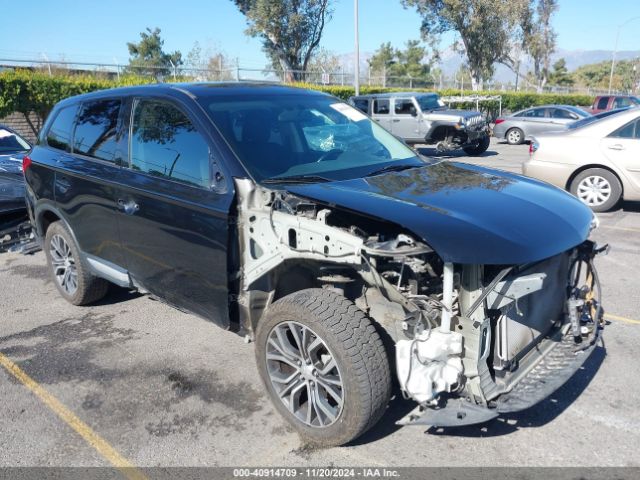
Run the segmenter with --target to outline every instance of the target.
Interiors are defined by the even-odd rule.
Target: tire
[[[524,143],[524,134],[522,130],[518,128],[511,128],[506,132],[505,137],[508,144],[513,145],[518,145]]]
[[[489,136],[484,136],[479,140],[477,144],[473,145],[467,146],[463,148],[464,152],[471,156],[476,156],[480,155],[485,152],[488,148],[490,144],[490,140]]]
[[[47,230],[44,243],[44,249],[53,281],[62,297],[74,305],[85,305],[96,301],[104,297],[108,288],[108,282],[91,274],[88,269],[83,263],[77,246],[70,232],[62,222],[58,221],[51,224]]]
[[[572,181],[570,187],[570,192],[581,200],[595,212],[604,212],[616,207],[622,196],[622,186],[618,178],[615,174],[608,170],[600,168],[592,168],[579,173]]]
[[[380,419],[388,403],[391,392],[391,377],[388,359],[382,341],[370,319],[349,300],[334,292],[322,289],[307,289],[290,294],[271,305],[256,329],[256,361],[261,378],[276,409],[297,430],[305,443],[320,446],[338,446],[349,442],[361,435]],[[310,351],[294,342],[293,332],[306,344]],[[309,415],[310,397],[319,399]],[[325,387],[326,384],[334,391],[332,396]],[[284,402],[293,402],[292,410]],[[286,394],[295,391],[295,396]]]

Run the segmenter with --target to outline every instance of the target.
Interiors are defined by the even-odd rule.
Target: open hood
[[[517,175],[459,163],[442,162],[436,164],[364,178],[315,184],[289,185],[287,191],[323,203],[392,222],[405,228],[424,240],[447,262],[467,264],[523,264],[548,258],[578,245],[588,237],[593,216],[590,210],[577,199],[561,190],[543,183]]]

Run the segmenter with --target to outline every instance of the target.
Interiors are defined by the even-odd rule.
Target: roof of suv
[[[60,102],[61,105],[87,99],[110,97],[117,95],[133,95],[147,93],[151,91],[160,92],[182,92],[194,98],[205,96],[247,96],[252,95],[269,96],[292,95],[329,95],[322,92],[278,84],[239,82],[203,82],[201,83],[163,83],[123,87],[101,90],[71,97]]]

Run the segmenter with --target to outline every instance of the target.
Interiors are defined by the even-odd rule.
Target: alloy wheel
[[[339,417],[344,405],[344,389],[341,375],[334,356],[324,341],[311,329],[297,322],[290,321],[276,325],[269,334],[266,352],[267,371],[273,388],[290,413],[307,426],[316,427],[326,427],[334,423]]]
[[[578,185],[576,194],[583,202],[592,207],[602,205],[610,198],[612,191],[611,185],[608,180],[601,176],[593,175],[584,178]]]
[[[512,130],[508,132],[508,142],[514,144],[520,143],[521,139],[521,135],[519,131],[517,130]]]
[[[62,236],[56,234],[51,237],[50,246],[50,253],[53,272],[57,282],[64,290],[67,294],[72,295],[78,290],[78,279],[76,265],[70,246]]]

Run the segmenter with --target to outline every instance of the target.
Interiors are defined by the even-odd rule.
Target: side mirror
[[[417,111],[415,107],[416,106],[411,106],[410,109],[410,115],[414,117],[418,116],[417,115]]]

